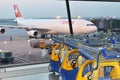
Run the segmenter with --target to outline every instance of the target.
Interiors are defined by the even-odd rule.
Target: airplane
[[[55,34],[59,33],[60,34],[64,34],[68,33],[68,34],[70,33],[69,28],[69,24],[67,23],[69,23],[67,19],[27,19],[23,18],[19,9],[17,5],[15,3],[14,6],[14,10],[16,19],[13,21],[17,21],[16,22],[18,26],[12,26],[12,28],[21,28],[26,29],[29,36],[32,37],[37,37],[38,33],[45,34]],[[91,22],[87,20],[81,19],[72,19],[71,23],[72,22],[73,29],[73,33],[75,34],[79,34],[83,33],[81,34],[91,33],[97,31],[97,27]]]

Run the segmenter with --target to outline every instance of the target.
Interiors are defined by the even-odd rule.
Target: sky
[[[44,18],[51,17],[53,18],[59,15],[60,16],[67,17],[66,6],[65,1],[63,0],[62,1],[58,0],[0,0],[0,18],[15,18],[13,7],[13,4],[17,4],[18,5],[22,15],[25,18]],[[83,17],[93,17],[108,16],[110,17],[115,16],[120,18],[120,2],[94,2],[86,1],[88,2],[80,1],[70,1],[70,8],[72,17],[80,16]]]

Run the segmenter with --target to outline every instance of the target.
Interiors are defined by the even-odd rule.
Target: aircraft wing
[[[5,28],[13,28],[24,29],[28,31],[31,30],[36,30],[40,32],[41,33],[51,33],[51,30],[43,28],[41,28],[37,26],[30,26],[26,25],[22,26],[16,25],[0,25],[0,27]],[[55,33],[54,31],[53,33]]]
[[[22,26],[16,25],[0,25],[0,27],[15,28],[21,29],[32,30],[30,29],[35,30],[40,30],[51,31],[48,29],[44,29],[37,26],[32,26],[34,25],[30,26],[26,25]]]

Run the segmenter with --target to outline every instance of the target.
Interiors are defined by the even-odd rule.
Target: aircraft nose
[[[97,27],[95,25],[95,31],[97,31]]]
[[[93,28],[92,32],[93,32],[97,31],[97,27],[96,26],[92,26],[92,30]]]

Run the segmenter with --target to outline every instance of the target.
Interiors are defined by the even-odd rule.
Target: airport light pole
[[[70,11],[69,0],[66,0],[66,4],[67,12],[68,17],[69,25],[70,34],[73,34],[73,29],[71,19],[71,15]]]

